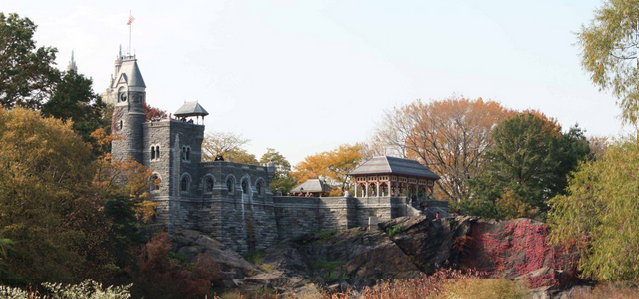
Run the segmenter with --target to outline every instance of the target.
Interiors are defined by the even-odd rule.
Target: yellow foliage
[[[321,176],[330,178],[338,182],[346,183],[348,179],[348,173],[354,169],[360,162],[363,156],[362,153],[363,146],[359,144],[350,145],[344,144],[331,151],[323,152],[314,155],[308,156],[301,162],[296,165],[292,174],[298,182],[303,182],[307,180]]]

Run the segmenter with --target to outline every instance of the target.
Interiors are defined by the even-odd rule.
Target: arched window
[[[226,182],[227,188],[228,193],[233,193],[234,191],[235,186],[234,185],[235,183],[233,178],[231,177],[229,177]]]
[[[158,176],[157,174],[153,174],[150,179],[151,187],[151,191],[158,190],[159,190],[161,182],[161,180]]]
[[[123,127],[123,122],[121,119],[119,122],[118,130],[121,130]]]
[[[160,157],[160,149],[159,145],[155,147],[155,155],[156,159],[159,159]]]
[[[261,181],[256,184],[256,191],[258,196],[259,196],[263,195],[262,184],[262,182]]]
[[[248,194],[249,191],[248,180],[243,180],[241,184],[242,190],[242,191],[244,194]]]
[[[155,148],[153,145],[151,148],[151,160],[155,160],[156,156],[156,153]]]
[[[180,191],[184,192],[188,192],[189,190],[190,179],[188,175],[187,175],[183,177],[180,184]]]
[[[186,160],[190,160],[190,147],[187,147],[186,152]]]
[[[209,176],[208,175],[205,181],[205,192],[209,193],[213,192],[214,185],[214,181],[213,177]]]

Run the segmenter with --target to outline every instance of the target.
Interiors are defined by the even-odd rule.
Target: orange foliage
[[[344,188],[348,180],[348,173],[354,169],[358,165],[362,158],[362,145],[358,144],[350,145],[344,144],[333,150],[309,156],[308,156],[294,167],[295,170],[292,174],[298,182],[303,182],[309,179],[317,178],[321,176],[330,178],[337,182],[341,182]]]
[[[496,102],[481,99],[471,100],[464,98],[451,98],[446,100],[426,103],[419,100],[400,108],[396,108],[387,118],[393,118],[392,122],[387,121],[385,125],[393,127],[381,130],[378,139],[388,138],[393,139],[390,145],[403,146],[398,151],[404,151],[408,157],[419,161],[441,177],[437,184],[440,188],[441,199],[460,200],[468,194],[468,180],[480,173],[484,165],[483,154],[492,144],[491,135],[492,128],[514,114],[512,110],[507,109]]]
[[[123,161],[113,160],[111,153],[107,152],[98,157],[97,163],[98,167],[94,180],[94,185],[100,188],[105,193],[119,192],[128,195],[130,199],[136,201],[136,211],[139,218],[148,221],[155,213],[154,208],[158,205],[148,200],[150,187],[153,182],[149,179],[152,175],[151,169],[133,160]],[[113,141],[122,138],[116,135],[108,135],[104,129],[99,128],[90,135],[95,139],[96,146],[105,147]]]

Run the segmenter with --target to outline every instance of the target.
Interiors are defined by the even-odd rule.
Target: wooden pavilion
[[[354,197],[407,197],[413,199],[424,199],[433,200],[434,184],[440,177],[434,173],[427,167],[414,160],[387,156],[376,156],[361,165],[349,174],[354,178],[355,182]]]

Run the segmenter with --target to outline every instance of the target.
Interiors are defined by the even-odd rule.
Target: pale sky
[[[575,33],[592,19],[594,9],[601,5],[601,1],[580,0],[496,1],[371,1],[295,1],[291,0],[261,1],[116,1],[50,1],[0,0],[0,10],[5,13],[16,12],[39,25],[35,37],[39,44],[58,48],[58,67],[64,70],[74,49],[79,72],[93,78],[95,91],[101,93],[106,89],[119,45],[127,49],[129,28],[126,24],[130,10],[135,19],[132,28],[132,45],[147,87],[147,103],[172,113],[186,101],[198,100],[210,113],[205,122],[207,131],[229,131],[250,139],[247,149],[259,158],[270,147],[280,151],[293,164],[312,154],[332,149],[341,144],[365,141],[370,137],[384,111],[420,99],[427,101],[444,99],[453,95],[494,100],[513,109],[537,109],[558,120],[565,129],[577,122],[591,136],[616,136],[623,131],[615,98],[593,86],[581,66]]]

